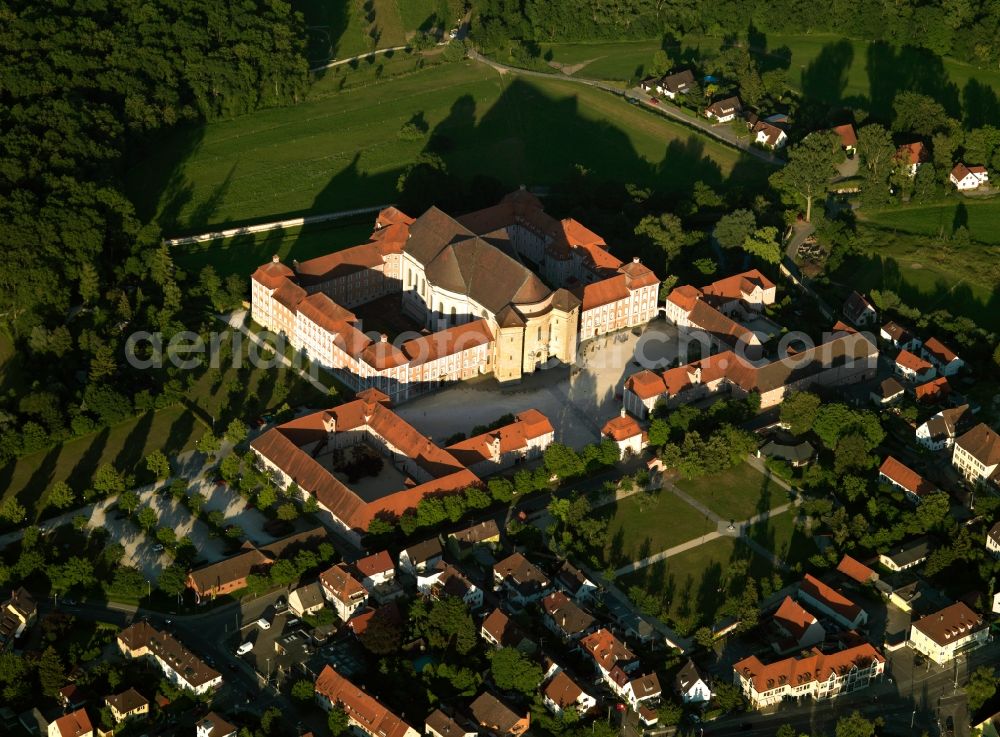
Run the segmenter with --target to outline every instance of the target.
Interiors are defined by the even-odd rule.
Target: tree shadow
[[[619,528],[613,536],[610,541],[608,549],[608,560],[615,565],[620,565],[625,562],[623,554],[625,538],[624,528]],[[608,505],[616,507],[618,505]]]
[[[824,45],[818,54],[801,73],[801,88],[803,97],[815,101],[819,101],[832,108],[842,105],[848,82],[848,76],[854,57],[854,45],[846,40],[843,40]]]
[[[112,463],[117,468],[127,472],[138,470],[140,475],[144,475],[146,471],[145,466],[140,469],[135,469],[143,457],[145,444],[150,432],[155,414],[153,411],[148,411],[141,416],[132,431],[128,435],[119,452]]]
[[[16,492],[16,499],[27,511],[29,519],[37,520],[43,511],[42,501],[46,491],[53,482],[59,457],[62,451],[62,445],[57,445],[47,451],[37,467],[23,487]]]
[[[187,220],[187,227],[200,229],[208,226],[220,207],[231,185],[238,164],[234,162],[230,168],[224,180],[213,189],[211,194],[196,206],[192,211]]]
[[[931,97],[943,106],[948,115],[957,119],[961,119],[961,109],[958,86],[950,81],[941,57],[928,50],[911,46],[894,47],[886,42],[874,42],[868,45],[866,68],[869,80],[870,117],[883,122],[891,122],[893,115],[893,101],[898,93],[904,91],[917,92]]]
[[[81,456],[70,473],[67,480],[74,490],[79,492],[89,487],[106,447],[110,432],[109,428],[105,427],[96,434],[87,449]]]
[[[164,446],[174,452],[178,452],[186,443],[191,436],[196,422],[196,418],[192,411],[188,411],[182,412],[172,424],[164,441]]]
[[[960,201],[956,206],[954,210],[951,228],[952,233],[963,227],[968,228],[968,211],[966,205]]]
[[[988,125],[995,125],[1000,119],[1000,102],[993,87],[982,83],[975,79],[969,79],[962,91],[963,127],[968,130]]]
[[[713,561],[705,570],[699,585],[697,595],[697,609],[706,623],[713,621],[716,613],[721,603],[722,593],[722,568],[719,562]]]

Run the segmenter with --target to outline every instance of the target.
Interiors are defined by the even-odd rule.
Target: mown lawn
[[[610,179],[681,192],[700,179],[716,187],[760,184],[771,169],[759,161],[604,93],[562,81],[535,80],[509,75],[503,78],[485,65],[464,61],[432,67],[379,81],[366,62],[358,72],[331,73],[316,84],[305,102],[293,107],[270,110],[185,131],[164,144],[159,151],[132,169],[130,190],[142,211],[157,210],[167,235],[238,223],[278,219],[283,216],[336,211],[394,201],[399,174],[425,150],[427,140],[403,141],[397,135],[403,124],[415,117],[425,122],[433,135],[446,142],[442,156],[449,169],[469,179],[478,174],[497,178],[513,189],[519,184],[548,185],[567,180],[578,163]],[[145,171],[174,170],[161,192],[146,181]],[[386,63],[397,69],[417,66],[420,61],[397,54]],[[358,73],[368,74],[363,87],[350,87],[348,76]]]
[[[802,566],[818,550],[810,533],[796,524],[796,517],[793,509],[753,525],[748,536],[781,558],[790,567]]]
[[[704,476],[694,479],[680,479],[675,484],[681,489],[703,503],[724,519],[739,521],[788,502],[787,492],[747,463],[742,463],[724,472]]]
[[[614,504],[599,509],[596,514],[609,517],[608,544],[605,550],[605,560],[616,567],[641,559],[702,535],[715,529],[716,525],[699,512],[667,490],[661,490],[654,495],[640,494],[634,495]]]
[[[972,199],[956,195],[942,202],[923,205],[907,205],[876,211],[862,211],[858,214],[865,221],[883,228],[931,236],[950,235],[957,225],[965,225],[974,241],[989,244],[1000,244],[1000,198],[984,199]]]

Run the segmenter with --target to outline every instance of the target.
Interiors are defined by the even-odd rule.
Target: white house
[[[364,606],[368,598],[368,592],[361,583],[354,578],[343,565],[337,564],[320,574],[320,582],[324,598],[331,602],[340,619],[344,622],[348,621],[358,609]]]
[[[712,692],[707,682],[703,677],[693,662],[690,658],[675,677],[674,687],[684,704],[692,704],[705,703],[711,700]]]
[[[998,522],[989,530],[986,536],[986,549],[995,557],[1000,557],[1000,522]]]
[[[952,464],[963,476],[968,483],[979,485],[1000,482],[1000,436],[983,422],[956,439],[953,447]]]
[[[48,724],[48,737],[93,737],[94,730],[86,710],[82,708],[60,717]]]
[[[335,705],[339,705],[347,715],[349,724],[356,732],[369,737],[419,737],[419,732],[366,692],[343,677],[332,666],[326,665],[314,685],[316,701],[324,711],[329,712]]]
[[[659,80],[655,84],[655,88],[657,92],[672,100],[679,95],[686,94],[695,81],[694,76],[691,70],[683,70],[666,76]]]
[[[199,695],[205,694],[222,685],[222,675],[206,664],[186,648],[170,634],[156,630],[148,621],[140,620],[122,630],[117,637],[117,645],[122,654],[128,658],[152,657],[168,681],[178,687],[188,689]]]
[[[906,380],[916,382],[923,382],[928,381],[934,378],[936,373],[935,367],[926,360],[907,350],[901,350],[894,363],[894,371],[901,377]]]
[[[845,301],[842,307],[842,312],[847,319],[856,326],[861,327],[875,324],[878,318],[878,312],[868,299],[857,291],[853,291]]]
[[[639,455],[645,446],[648,438],[636,420],[628,414],[624,406],[620,411],[620,416],[607,421],[602,429],[602,438],[609,439],[617,445],[620,459],[630,455]]]
[[[738,114],[742,111],[741,103],[738,97],[733,96],[713,103],[706,108],[704,112],[705,116],[720,123],[725,123],[734,120]]]
[[[838,591],[817,579],[810,574],[806,574],[797,593],[799,600],[804,602],[812,608],[831,618],[848,629],[855,629],[868,622],[867,612],[861,607]]]
[[[920,537],[902,544],[884,553],[880,553],[878,559],[881,565],[894,572],[898,572],[916,567],[926,560],[930,552],[931,547],[929,542],[925,537]]]
[[[920,141],[898,147],[895,159],[898,166],[911,178],[915,176],[919,166],[928,161],[930,157],[927,147]]]
[[[902,350],[916,351],[921,347],[921,341],[912,332],[894,322],[890,321],[881,327],[880,332],[880,338],[890,343],[896,348]]]
[[[453,596],[462,599],[468,609],[476,610],[483,605],[483,591],[453,566],[443,561],[439,561],[435,567],[417,575],[417,588],[420,593],[426,596],[437,599],[445,595]]]
[[[324,597],[321,585],[317,581],[295,589],[288,595],[288,607],[297,617],[301,617],[305,614],[312,614],[322,609],[325,605]]]
[[[550,582],[543,572],[524,557],[521,553],[516,552],[493,566],[494,590],[499,591],[503,588],[509,601],[523,605],[540,599],[547,594],[550,587]]]
[[[429,568],[433,568],[443,557],[443,549],[439,539],[435,537],[409,547],[400,552],[399,559],[400,569],[414,576],[425,571]]]
[[[915,435],[917,443],[930,450],[940,450],[952,447],[962,425],[972,416],[968,404],[957,407],[941,410],[916,428]]]
[[[632,708],[638,710],[642,702],[659,699],[662,691],[657,675],[653,673],[632,677],[620,669],[614,669],[611,674],[614,681],[619,687],[618,689],[612,688],[618,695],[625,699]]]
[[[968,652],[984,645],[989,635],[989,627],[982,617],[961,601],[934,613],[926,615],[912,624],[908,641],[911,647],[941,665],[949,662],[959,655]]]
[[[758,120],[751,129],[751,134],[754,143],[770,149],[782,148],[787,142],[787,135],[784,130],[763,120]]]
[[[955,352],[946,346],[936,338],[932,337],[925,342],[921,350],[922,354],[936,367],[939,373],[944,376],[953,376],[965,365]]]
[[[960,191],[975,189],[989,182],[988,173],[985,166],[967,166],[963,163],[956,164],[951,173],[949,179],[956,187]]]
[[[196,723],[196,737],[234,737],[237,731],[236,727],[226,721],[220,716],[214,712],[209,712]]]
[[[903,490],[910,501],[918,504],[922,497],[935,491],[936,487],[916,472],[890,455],[886,457],[879,470],[879,481]]]
[[[361,584],[372,593],[376,588],[395,581],[395,567],[392,558],[386,549],[357,560],[354,564],[354,568],[360,577]]]
[[[582,715],[596,706],[596,698],[586,692],[562,669],[554,666],[555,673],[543,687],[542,692],[544,704],[549,711],[556,716],[561,716],[564,710],[572,708]]]

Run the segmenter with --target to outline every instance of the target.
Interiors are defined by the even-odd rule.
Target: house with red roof
[[[338,563],[320,574],[319,580],[321,585],[323,595],[333,606],[342,622],[346,622],[367,602],[368,592],[360,582],[354,578],[345,566]]]
[[[942,403],[951,393],[951,387],[946,376],[939,376],[936,378],[919,385],[914,388],[914,395],[917,402],[928,404]]]
[[[822,643],[826,636],[825,630],[816,617],[805,609],[790,596],[786,596],[773,616],[773,624],[780,638],[772,642],[773,649],[779,654],[784,654],[813,647]]]
[[[48,737],[93,737],[94,730],[86,710],[82,708],[59,717],[48,724]]]
[[[620,412],[620,416],[611,419],[602,427],[601,436],[615,443],[619,450],[619,459],[624,458],[628,455],[639,455],[645,447],[648,441],[648,436],[639,424],[632,416],[628,415],[624,406]]]
[[[980,165],[968,166],[960,162],[953,168],[948,178],[954,186],[960,191],[972,190],[989,183],[989,176],[986,167]]]
[[[923,142],[919,141],[902,145],[897,148],[895,159],[897,165],[911,178],[915,176],[918,169],[922,164],[930,161],[930,152]]]
[[[891,455],[886,457],[879,470],[879,481],[903,490],[910,501],[914,503],[919,503],[922,497],[936,491],[936,487],[920,475],[898,460]]]
[[[323,710],[329,712],[335,705],[341,707],[346,714],[350,725],[369,737],[420,737],[419,732],[362,689],[352,683],[342,676],[331,666],[327,664],[316,680],[314,688],[317,702]]]
[[[925,382],[934,378],[936,371],[934,367],[931,363],[917,355],[907,350],[902,350],[897,356],[894,363],[894,370],[897,375],[906,380],[916,382]]]
[[[836,570],[856,582],[861,584],[865,584],[877,580],[879,577],[875,571],[849,555],[845,554],[838,565]]]
[[[950,348],[933,336],[922,345],[921,352],[937,369],[938,373],[944,376],[954,376],[964,365],[964,361]]]
[[[842,148],[848,156],[852,156],[856,153],[857,147],[857,137],[853,124],[836,125],[831,131],[839,137]]]
[[[829,617],[842,626],[851,629],[855,629],[868,622],[868,615],[865,610],[842,593],[821,581],[810,574],[806,574],[797,591],[797,598],[812,610]]]
[[[547,447],[554,441],[554,429],[547,417],[537,410],[530,409],[517,413],[514,422],[493,430],[459,441],[446,449],[476,475],[486,475],[500,471],[518,463],[539,458]]]

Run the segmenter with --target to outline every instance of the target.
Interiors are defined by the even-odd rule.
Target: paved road
[[[749,140],[743,140],[737,137],[727,124],[713,124],[706,119],[684,113],[680,109],[668,104],[650,104],[650,96],[638,89],[626,90],[599,80],[562,74],[558,75],[515,67],[499,63],[469,48],[466,55],[471,59],[488,65],[501,73],[511,73],[551,80],[563,80],[596,88],[638,102],[645,107],[686,126],[694,128],[719,141],[775,166],[782,166],[785,162],[772,154],[750,145]]]

